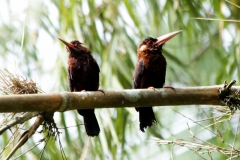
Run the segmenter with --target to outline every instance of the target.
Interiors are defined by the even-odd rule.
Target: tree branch
[[[67,92],[39,94],[15,95],[8,95],[0,96],[0,112],[16,112],[39,111],[58,111],[62,112],[68,110],[82,109],[97,108],[118,108],[125,107],[148,106],[157,106],[180,105],[225,105],[218,97],[219,93],[219,88],[223,88],[223,85],[218,85],[216,86],[188,87],[169,89],[164,88],[152,90],[150,89],[143,89],[115,91],[105,91],[105,94],[98,91],[94,92]],[[240,86],[236,87],[232,87],[231,91],[235,92],[236,90],[240,90]]]

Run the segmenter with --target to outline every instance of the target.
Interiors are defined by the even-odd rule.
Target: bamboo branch
[[[219,85],[215,86],[189,87],[175,88],[175,90],[164,88],[152,90],[153,89],[144,89],[116,91],[105,91],[105,94],[98,91],[94,92],[70,92],[50,93],[38,94],[16,95],[8,95],[0,96],[0,112],[17,112],[40,111],[58,111],[63,112],[63,111],[79,109],[100,108],[118,108],[125,107],[148,106],[157,106],[180,105],[225,105],[218,99],[219,92],[219,88],[223,87],[223,85]],[[239,85],[238,87],[232,87],[231,89],[233,92],[240,89]]]

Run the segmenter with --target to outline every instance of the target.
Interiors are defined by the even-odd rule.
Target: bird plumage
[[[138,61],[135,68],[133,78],[133,88],[136,89],[153,87],[154,88],[162,88],[164,85],[165,81],[166,69],[167,63],[165,58],[162,54],[162,47],[166,41],[167,42],[170,39],[182,31],[177,31],[165,35],[158,38],[153,38],[149,37],[142,41],[140,45],[139,44],[137,52],[138,54]],[[144,132],[144,128],[151,127],[156,120],[153,110],[151,106],[147,106],[145,107],[136,107],[136,109],[139,113],[140,130]]]
[[[83,44],[76,40],[69,43],[65,41],[60,39],[67,47],[67,51],[69,52],[68,63],[68,81],[69,87],[71,92],[88,91],[97,91],[99,86],[99,74],[100,70],[98,65],[97,63],[92,56],[90,50],[85,46]],[[83,116],[85,128],[88,136],[98,136],[100,131],[100,130],[96,117],[94,113],[94,109],[85,109],[81,110],[77,110],[79,114]]]

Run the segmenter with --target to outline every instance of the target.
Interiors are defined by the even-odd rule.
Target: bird
[[[99,77],[100,69],[97,63],[93,57],[92,58],[91,52],[88,47],[87,47],[82,43],[77,40],[74,40],[70,42],[68,42],[60,38],[57,38],[66,45],[67,52],[69,53],[68,60],[68,66],[67,70],[68,74],[68,81],[69,87],[71,92],[88,91],[98,91],[99,83]],[[100,132],[100,128],[96,117],[94,111],[94,109],[81,109],[77,110],[82,117],[83,115],[84,124],[87,135],[92,137],[97,136],[98,136]]]
[[[177,31],[166,34],[157,38],[155,38],[149,37],[143,40],[138,47],[137,52],[138,59],[133,75],[133,89],[138,89],[149,88],[147,89],[161,88],[163,87],[165,83],[165,79],[167,63],[165,58],[162,53],[162,48],[165,43],[172,38],[181,32],[183,31],[182,30],[178,31]],[[141,107],[137,107],[135,108],[138,113],[139,111],[139,115],[140,129],[143,133],[147,127],[151,127],[156,121],[153,110],[151,106],[146,106]],[[170,85],[169,87],[165,87],[168,88],[172,88]]]

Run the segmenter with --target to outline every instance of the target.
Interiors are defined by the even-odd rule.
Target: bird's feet
[[[103,89],[98,89],[100,90],[96,90],[104,94],[105,96],[105,93]],[[81,90],[81,92],[86,92],[86,90]]]
[[[162,88],[169,88],[175,91],[175,90],[176,89],[171,86],[165,86]]]
[[[102,89],[100,89],[96,90],[104,94],[105,96],[105,91]]]
[[[148,87],[148,89],[151,89],[155,91],[155,88],[153,86],[149,86],[151,87]]]

